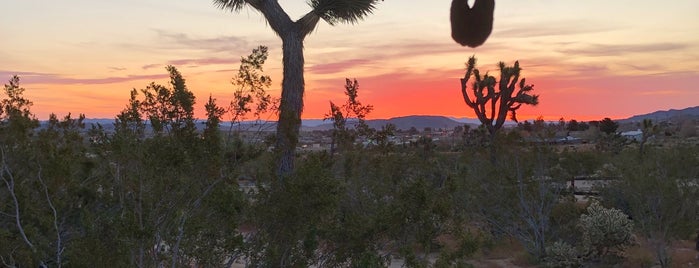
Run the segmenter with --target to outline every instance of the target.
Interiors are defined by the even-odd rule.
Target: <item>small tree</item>
[[[241,62],[237,73],[230,82],[236,87],[233,93],[233,99],[230,104],[228,111],[231,116],[231,125],[229,130],[228,137],[230,140],[234,124],[239,123],[247,119],[246,116],[252,112],[256,120],[260,120],[261,116],[270,111],[276,111],[278,100],[267,93],[267,89],[271,86],[272,81],[269,75],[264,74],[263,66],[268,56],[268,48],[265,46],[259,46],[252,50],[251,54],[246,57],[241,58]]]
[[[202,136],[207,146],[207,149],[211,152],[219,152],[220,148],[221,138],[219,125],[222,117],[225,113],[225,109],[223,107],[219,107],[216,103],[216,99],[210,95],[208,102],[205,105],[207,119],[205,123],[206,127],[203,132]]]
[[[652,120],[650,119],[644,119],[642,123],[642,136],[641,140],[639,144],[639,154],[641,158],[644,153],[644,147],[649,138],[659,131],[659,129],[658,125],[653,124]]]
[[[577,131],[581,130],[580,124],[577,120],[573,119],[567,123],[566,129],[569,131]]]
[[[608,135],[614,134],[617,130],[619,126],[619,124],[609,118],[604,118],[603,120],[599,122],[598,127],[599,125],[599,130],[603,132]]]
[[[333,123],[333,127],[331,147],[331,154],[334,154],[338,146],[342,150],[347,149],[352,143],[358,135],[368,136],[369,132],[369,128],[365,121],[366,116],[373,110],[373,105],[363,105],[358,99],[358,93],[359,85],[356,79],[354,80],[346,79],[345,90],[345,94],[348,98],[345,104],[339,106],[330,101],[330,113],[325,116],[324,120],[331,120]],[[354,124],[354,133],[349,129],[347,120],[353,118],[358,121]]]
[[[23,95],[25,89],[20,86],[20,78],[17,76],[13,76],[5,86],[3,94],[7,96],[0,101],[0,125],[3,129],[3,136],[8,137],[12,136],[19,139],[23,140],[31,135],[31,131],[39,125],[38,121],[31,112],[30,109],[33,104],[30,100],[26,99]]]
[[[173,66],[166,66],[170,76],[171,89],[153,82],[141,91],[144,95],[144,100],[140,102],[141,106],[140,109],[149,119],[155,133],[160,134],[164,132],[171,133],[179,137],[194,137],[196,130],[194,112],[195,97],[193,93],[187,89],[184,79],[179,71]]]

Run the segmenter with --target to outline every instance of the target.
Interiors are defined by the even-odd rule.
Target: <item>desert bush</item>
[[[626,214],[620,210],[612,208],[605,208],[597,202],[593,202],[587,209],[587,214],[581,215],[578,226],[581,230],[582,234],[583,251],[585,252],[585,256],[593,259],[601,257],[612,256],[618,256],[626,247],[631,245],[633,241],[632,236],[633,224]]]
[[[550,216],[552,240],[560,240],[569,244],[577,244],[580,236],[580,230],[577,228],[578,220],[583,213],[585,213],[585,205],[582,204],[578,204],[573,196],[567,196],[561,199],[553,208]]]
[[[579,255],[578,250],[574,247],[567,243],[562,241],[558,241],[551,245],[546,248],[547,257],[544,260],[544,267],[555,268],[565,268],[580,267],[582,264],[582,259]]]

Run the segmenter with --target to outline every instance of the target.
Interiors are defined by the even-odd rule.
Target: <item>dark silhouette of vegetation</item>
[[[699,215],[699,187],[697,180],[699,173],[699,160],[696,156],[696,150],[687,148],[683,145],[667,149],[647,148],[640,164],[635,156],[635,152],[621,154],[615,164],[623,179],[615,182],[613,187],[609,187],[603,191],[603,198],[608,204],[621,209],[633,219],[638,232],[648,239],[658,262],[662,267],[670,267],[671,259],[669,247],[673,241],[691,236],[699,226],[695,218]]]
[[[419,137],[413,146],[389,146],[390,125],[363,138],[378,141],[374,147],[354,146],[333,156],[327,152],[300,152],[297,167],[286,180],[278,180],[273,152],[267,153],[263,144],[225,139],[226,130],[219,129],[225,110],[211,97],[203,104],[207,117],[200,122],[190,113],[196,102],[178,69],[169,66],[170,84],[165,86],[153,83],[131,91],[123,110],[115,118],[113,126],[86,125],[85,115],[51,116],[40,123],[31,112],[31,102],[24,96],[17,77],[12,78],[0,98],[0,262],[6,267],[167,267],[231,267],[235,262],[254,267],[384,267],[401,263],[407,267],[461,267],[478,264],[471,258],[484,258],[492,246],[514,240],[526,250],[512,254],[526,254],[534,265],[628,265],[623,258],[634,258],[626,249],[630,227],[638,239],[649,241],[658,263],[666,267],[676,262],[669,247],[674,241],[696,235],[699,165],[696,146],[687,146],[691,140],[646,147],[640,160],[634,143],[621,144],[618,154],[604,154],[592,147],[526,142],[516,129],[498,132],[497,162],[488,161],[490,134],[485,124],[475,129],[463,127],[450,137],[431,130],[431,137],[414,130]],[[575,176],[607,179],[595,189],[604,208],[587,209],[589,202],[575,198],[566,183]],[[551,124],[540,119],[531,124],[532,131],[545,132],[564,129],[560,122]],[[345,82],[350,88],[356,104],[356,81]],[[447,138],[465,139],[461,148]],[[607,228],[613,220],[626,229]]]
[[[610,135],[615,134],[619,126],[619,124],[609,118],[605,118],[601,121],[599,121],[598,126],[600,131],[608,135]]]
[[[267,90],[270,86],[272,82],[271,78],[263,73],[263,67],[268,55],[268,48],[265,46],[259,46],[252,50],[251,54],[246,57],[241,58],[241,62],[237,73],[233,78],[231,82],[235,87],[233,94],[233,99],[227,109],[231,116],[231,125],[229,131],[229,140],[231,137],[234,124],[239,124],[248,119],[246,116],[252,112],[254,116],[255,120],[259,120],[262,115],[270,111],[276,112],[277,108],[278,100],[267,93]]]
[[[369,136],[370,132],[369,128],[365,121],[366,116],[373,110],[373,105],[363,105],[358,99],[358,95],[359,83],[355,80],[346,79],[344,92],[347,97],[347,101],[339,107],[331,101],[330,104],[330,113],[325,116],[324,120],[330,120],[333,124],[331,148],[330,151],[331,155],[335,153],[337,149],[344,150],[349,149],[353,144],[356,138],[361,136],[365,137]],[[349,122],[348,126],[348,120],[354,120]]]
[[[480,71],[475,67],[476,63],[475,56],[468,59],[465,76],[461,79],[461,91],[465,102],[475,113],[479,120],[487,129],[490,135],[491,142],[494,141],[498,131],[501,129],[507,118],[508,114],[513,121],[517,122],[516,112],[523,104],[530,105],[538,105],[538,95],[530,94],[533,89],[533,85],[526,84],[524,78],[520,78],[521,69],[518,62],[515,62],[514,66],[507,66],[502,62],[499,63],[500,78],[499,80],[489,74],[481,75]],[[468,83],[472,76],[473,78],[472,82]]]
[[[648,141],[649,137],[650,138],[659,132],[659,126],[654,124],[653,123],[651,119],[644,119],[642,122],[642,129],[641,127],[642,135],[641,139],[639,142],[639,155],[642,157],[644,153],[645,146]]]

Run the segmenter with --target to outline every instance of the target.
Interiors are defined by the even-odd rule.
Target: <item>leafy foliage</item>
[[[235,261],[258,267],[385,267],[400,258],[407,267],[469,267],[469,257],[492,241],[515,238],[536,260],[552,267],[575,267],[616,255],[628,244],[631,232],[651,242],[659,264],[669,266],[668,243],[688,237],[697,228],[698,168],[697,148],[692,146],[648,147],[641,158],[623,143],[618,154],[603,155],[596,151],[559,150],[546,144],[525,144],[515,131],[498,134],[498,163],[485,160],[488,130],[484,127],[459,131],[466,138],[464,147],[444,146],[444,141],[425,137],[412,146],[377,150],[357,146],[334,155],[323,152],[298,154],[298,166],[286,181],[277,179],[272,153],[242,140],[223,141],[219,126],[225,111],[211,96],[204,105],[206,112],[205,130],[198,132],[192,106],[196,103],[181,74],[173,67],[167,70],[172,79],[169,87],[150,83],[145,90],[132,89],[123,110],[115,117],[113,129],[99,125],[86,127],[84,115],[51,116],[39,125],[16,77],[6,86],[0,122],[0,242],[0,262],[7,267],[41,266],[60,267],[115,266],[119,267],[190,266],[229,266]],[[584,206],[566,194],[565,181],[576,175],[598,175],[615,179],[599,188],[601,201],[612,210],[593,203],[582,216]],[[346,120],[346,113],[371,111],[357,99],[357,81],[346,81],[348,104],[335,107]],[[365,137],[383,144],[394,130],[388,126]],[[542,119],[531,128],[564,126],[546,126]],[[580,215],[577,231],[572,226]],[[633,226],[626,215],[634,219]]]
[[[696,150],[685,146],[674,146],[670,148],[647,150],[640,161],[633,152],[624,152],[618,157],[616,164],[623,177],[609,188],[603,191],[603,196],[608,203],[623,210],[634,219],[637,230],[647,238],[653,247],[657,260],[661,265],[666,267],[670,265],[668,246],[672,241],[690,236],[697,228],[697,218],[699,214],[699,206],[696,202],[699,198],[699,189],[696,179],[699,175],[699,161]]]
[[[378,1],[379,0],[310,0],[309,4],[313,9],[313,13],[317,14],[321,18],[331,25],[334,25],[340,22],[349,23],[353,24],[357,22],[372,13]]]
[[[333,122],[333,129],[331,149],[331,154],[335,154],[336,146],[341,150],[347,150],[352,146],[356,138],[361,137],[367,137],[371,134],[369,128],[365,121],[366,116],[373,110],[373,105],[363,105],[358,99],[358,94],[359,84],[356,79],[352,80],[346,78],[345,89],[344,93],[347,97],[347,101],[341,106],[336,105],[331,100],[330,105],[330,113],[325,115],[324,120],[329,120]],[[348,120],[351,120],[348,124]]]
[[[609,118],[604,118],[603,120],[599,122],[599,130],[608,135],[614,134],[618,128],[619,124]]]
[[[265,46],[260,46],[252,50],[251,54],[246,57],[241,58],[241,63],[236,76],[232,79],[232,83],[236,88],[233,95],[233,99],[230,104],[229,111],[232,117],[231,121],[238,123],[246,119],[245,116],[252,111],[256,119],[271,110],[276,110],[276,106],[277,100],[273,98],[266,92],[270,86],[272,81],[268,75],[263,74],[263,66],[268,56],[268,48]],[[254,111],[250,105],[255,103]]]

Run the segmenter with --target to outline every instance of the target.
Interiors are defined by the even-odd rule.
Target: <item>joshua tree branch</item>
[[[317,14],[315,10],[312,10],[294,23],[299,27],[301,31],[301,35],[305,37],[306,36],[310,34],[316,27],[320,20],[320,16]]]
[[[296,29],[291,29],[298,26],[291,19],[278,2],[273,0],[258,0],[256,1],[248,1],[253,7],[261,12],[271,27],[277,34],[283,38],[282,34],[287,33],[297,33]],[[301,36],[302,39],[305,36]]]

